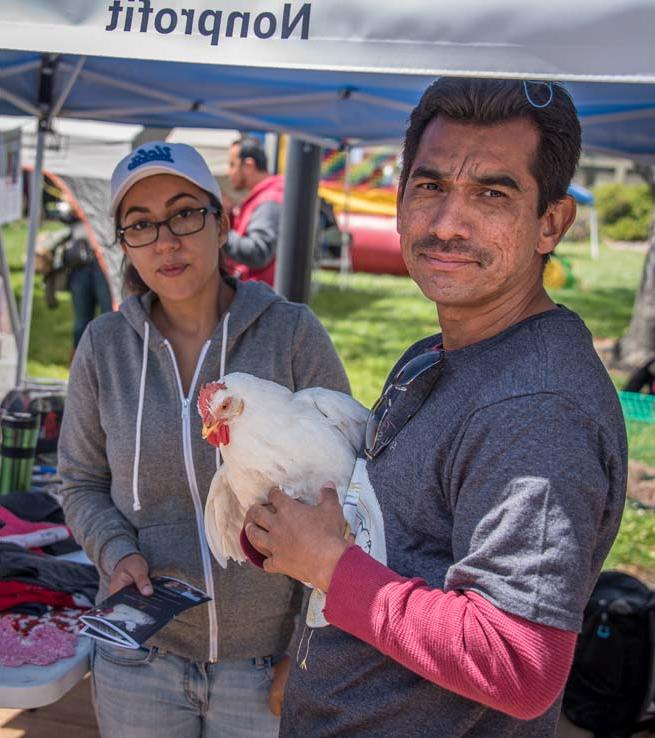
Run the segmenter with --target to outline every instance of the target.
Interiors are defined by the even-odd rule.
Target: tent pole
[[[79,76],[86,61],[86,57],[82,56],[77,62],[59,98],[53,107],[50,113],[50,118],[54,118],[58,116],[66,101],[73,87]]]
[[[347,144],[345,152],[346,155],[344,169],[344,204],[343,213],[344,217],[341,238],[342,242],[340,256],[340,276],[339,285],[341,290],[347,287],[345,275],[352,272],[352,264],[351,243],[352,237],[350,231],[350,209],[351,205],[350,200],[352,191],[352,187],[349,179],[350,173],[352,148]]]
[[[23,289],[21,300],[20,327],[16,374],[16,387],[22,387],[25,382],[31,323],[35,264],[35,248],[42,206],[43,176],[43,164],[46,133],[49,128],[53,97],[54,79],[57,62],[57,55],[44,54],[42,57],[38,96],[39,112],[34,169],[33,168],[30,192],[30,212],[26,260]]]
[[[5,288],[11,326],[14,336],[18,342],[20,327],[20,321],[18,316],[18,312],[13,291],[11,287],[9,266],[4,248],[4,244],[1,229],[0,232],[0,282],[4,283]]]
[[[290,138],[287,147],[285,177],[284,200],[281,216],[275,274],[275,289],[289,300],[307,303],[310,295],[311,272],[317,225],[317,200],[321,161],[321,147],[296,138]]]
[[[21,387],[25,380],[29,343],[34,281],[35,249],[36,239],[39,226],[42,203],[43,177],[42,173],[45,141],[47,126],[47,119],[41,119],[38,126],[35,161],[30,188],[30,214],[24,282],[21,303],[20,326],[17,367],[16,374],[16,386]]]

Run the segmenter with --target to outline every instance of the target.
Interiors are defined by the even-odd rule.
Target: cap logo
[[[146,163],[154,161],[166,161],[172,163],[174,163],[171,153],[170,147],[166,146],[156,146],[148,150],[141,147],[131,159],[127,167],[128,170],[132,170]]]

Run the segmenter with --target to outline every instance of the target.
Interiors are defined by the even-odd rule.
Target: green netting
[[[629,457],[640,461],[655,467],[655,396],[651,395],[629,392],[618,392],[623,411],[628,435],[629,451]]]

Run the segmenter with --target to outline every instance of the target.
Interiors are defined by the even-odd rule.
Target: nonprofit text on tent
[[[311,3],[305,3],[294,11],[291,3],[284,3],[280,18],[280,12],[265,11],[256,13],[245,11],[199,10],[192,8],[177,9],[166,7],[157,9],[151,0],[114,0],[108,7],[110,19],[104,30],[111,31],[169,34],[175,32],[187,35],[199,34],[211,39],[211,45],[217,45],[221,37],[232,37],[268,39],[276,35],[282,39],[288,39],[295,31],[295,37],[306,40],[309,36]]]

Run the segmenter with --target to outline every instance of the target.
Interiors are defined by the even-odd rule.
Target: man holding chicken
[[[297,645],[284,708],[281,736],[520,736],[542,738],[555,735],[561,697],[586,603],[619,524],[625,494],[627,450],[621,410],[613,386],[594,351],[589,333],[577,315],[551,301],[542,284],[543,265],[575,218],[575,204],[566,193],[580,152],[580,127],[572,101],[563,87],[551,83],[441,78],[428,89],[413,112],[406,135],[397,214],[402,251],[411,276],[437,308],[441,332],[411,346],[393,370],[368,420],[365,447],[358,457],[344,508],[327,484],[319,506],[305,506],[273,489],[268,504],[251,507],[245,529],[250,542],[266,557],[264,569],[298,578],[326,592],[326,628],[306,629]],[[355,537],[343,536],[346,519]]]

